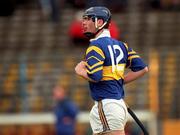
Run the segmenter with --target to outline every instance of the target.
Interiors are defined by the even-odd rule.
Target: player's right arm
[[[86,52],[86,57],[85,61],[81,61],[75,68],[76,73],[85,79],[92,82],[97,82],[101,80],[102,79],[102,75],[103,65],[105,57],[103,52],[98,46],[92,45],[90,46],[89,46]]]
[[[76,65],[75,70],[76,74],[89,81],[94,82],[95,82],[95,81],[88,77],[88,74],[86,68],[86,61],[82,61],[80,62]]]
[[[91,45],[91,47],[90,45],[86,52],[86,69],[88,77],[95,82],[97,82],[101,80],[103,76],[102,75],[103,70],[103,66],[105,58],[105,56],[103,52],[99,46],[95,45]]]

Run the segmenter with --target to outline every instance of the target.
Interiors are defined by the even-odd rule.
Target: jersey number
[[[110,54],[112,65],[112,72],[119,71],[120,71],[124,70],[124,66],[119,65],[121,60],[123,59],[124,55],[124,54],[120,46],[118,45],[112,45],[114,46],[108,45],[108,49]],[[118,56],[114,55],[118,53],[119,52]]]

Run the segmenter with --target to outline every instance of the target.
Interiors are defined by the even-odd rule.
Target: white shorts
[[[127,108],[125,104],[123,99],[118,100],[112,99],[105,99],[101,101],[97,102],[96,100],[95,103],[90,112],[90,124],[93,131],[93,133],[97,133],[108,132],[112,130],[124,130],[125,125],[127,121],[127,114],[128,116]]]

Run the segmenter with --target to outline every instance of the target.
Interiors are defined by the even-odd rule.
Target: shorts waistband
[[[117,100],[119,99],[101,99],[103,100],[99,100],[104,104],[112,102],[120,103],[124,103],[124,100],[122,99]],[[94,101],[95,104],[98,104],[98,101]]]

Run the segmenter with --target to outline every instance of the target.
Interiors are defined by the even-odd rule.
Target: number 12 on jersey
[[[112,71],[113,73],[117,71],[124,71],[124,64],[122,64],[119,62],[123,59],[124,55],[124,54],[120,46],[118,45],[112,45],[114,46],[108,45],[108,49],[109,51],[112,64]]]

